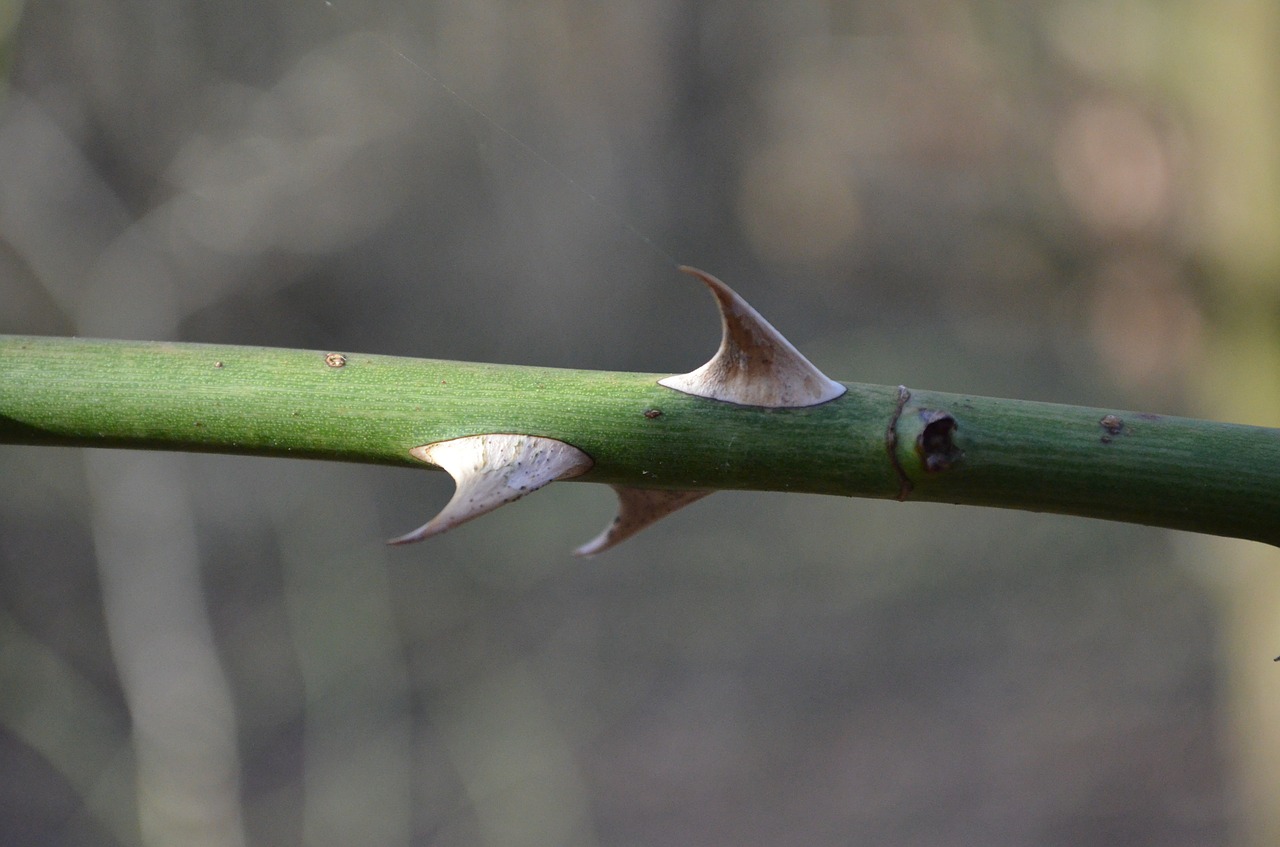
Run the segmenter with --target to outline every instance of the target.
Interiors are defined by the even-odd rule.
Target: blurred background
[[[1280,425],[1280,6],[1270,2],[843,0],[774,2],[573,0],[262,0],[216,3],[127,0],[0,1],[6,83],[0,108],[0,332],[256,344],[586,368],[681,372],[703,363],[719,339],[710,298],[671,265],[693,263],[730,282],[833,378]],[[613,495],[596,485],[560,485],[424,545],[390,550],[381,541],[423,523],[451,493],[445,474],[252,458],[0,447],[0,843],[56,845],[1063,845],[1280,844],[1280,556],[1268,547],[1094,521],[979,509],[769,494],[719,493],[591,562],[567,554],[612,517]]]

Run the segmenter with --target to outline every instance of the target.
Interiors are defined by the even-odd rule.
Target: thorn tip
[[[486,434],[462,437],[415,447],[410,452],[418,459],[444,468],[455,480],[455,492],[444,508],[430,521],[413,531],[388,541],[393,546],[422,541],[496,509],[535,491],[553,481],[579,476],[591,468],[593,461],[585,452],[562,441],[545,437],[514,434]]]
[[[716,355],[700,368],[687,374],[663,378],[659,384],[685,393],[736,404],[772,408],[799,408],[826,402],[845,394],[845,387],[827,377],[806,358],[762,316],[726,284],[710,274],[689,266],[680,266],[679,270],[697,278],[707,286],[717,301],[722,323],[722,340]]]
[[[619,503],[617,516],[598,536],[573,551],[575,556],[591,557],[615,546],[660,519],[712,493],[712,490],[684,490],[650,489],[622,486],[612,486],[617,494]]]

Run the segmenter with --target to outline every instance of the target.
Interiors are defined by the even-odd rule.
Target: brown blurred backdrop
[[[1268,2],[846,0],[773,2],[572,0],[262,0],[216,3],[123,0],[0,1],[8,79],[0,114],[0,332],[243,343],[620,370],[689,371],[715,348],[717,323],[706,296],[670,266],[685,261],[724,277],[833,378],[1280,424],[1280,7]],[[1280,615],[1280,557],[1265,547],[1091,521],[987,510],[762,494],[720,493],[588,563],[567,554],[611,517],[612,495],[591,485],[561,485],[417,548],[385,549],[380,540],[420,524],[449,497],[445,475],[263,459],[0,447],[0,844],[62,845],[965,845],[1280,844]]]

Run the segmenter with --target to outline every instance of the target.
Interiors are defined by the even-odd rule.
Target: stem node
[[[963,458],[963,452],[958,449],[953,442],[952,435],[957,428],[957,422],[950,413],[942,410],[921,410],[920,415],[924,427],[916,439],[916,448],[926,472],[937,473],[947,470]]]

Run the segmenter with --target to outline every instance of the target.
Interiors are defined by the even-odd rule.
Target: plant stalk
[[[415,446],[481,433],[518,433],[556,438],[580,448],[595,460],[592,469],[577,480],[656,488],[774,490],[1003,507],[1107,519],[1243,538],[1280,545],[1280,430],[1150,414],[849,383],[845,395],[821,405],[794,409],[759,409],[691,396],[657,384],[660,375],[483,364],[334,352],[197,344],[0,336],[0,443],[157,449],[290,457],[427,467],[408,453]]]

